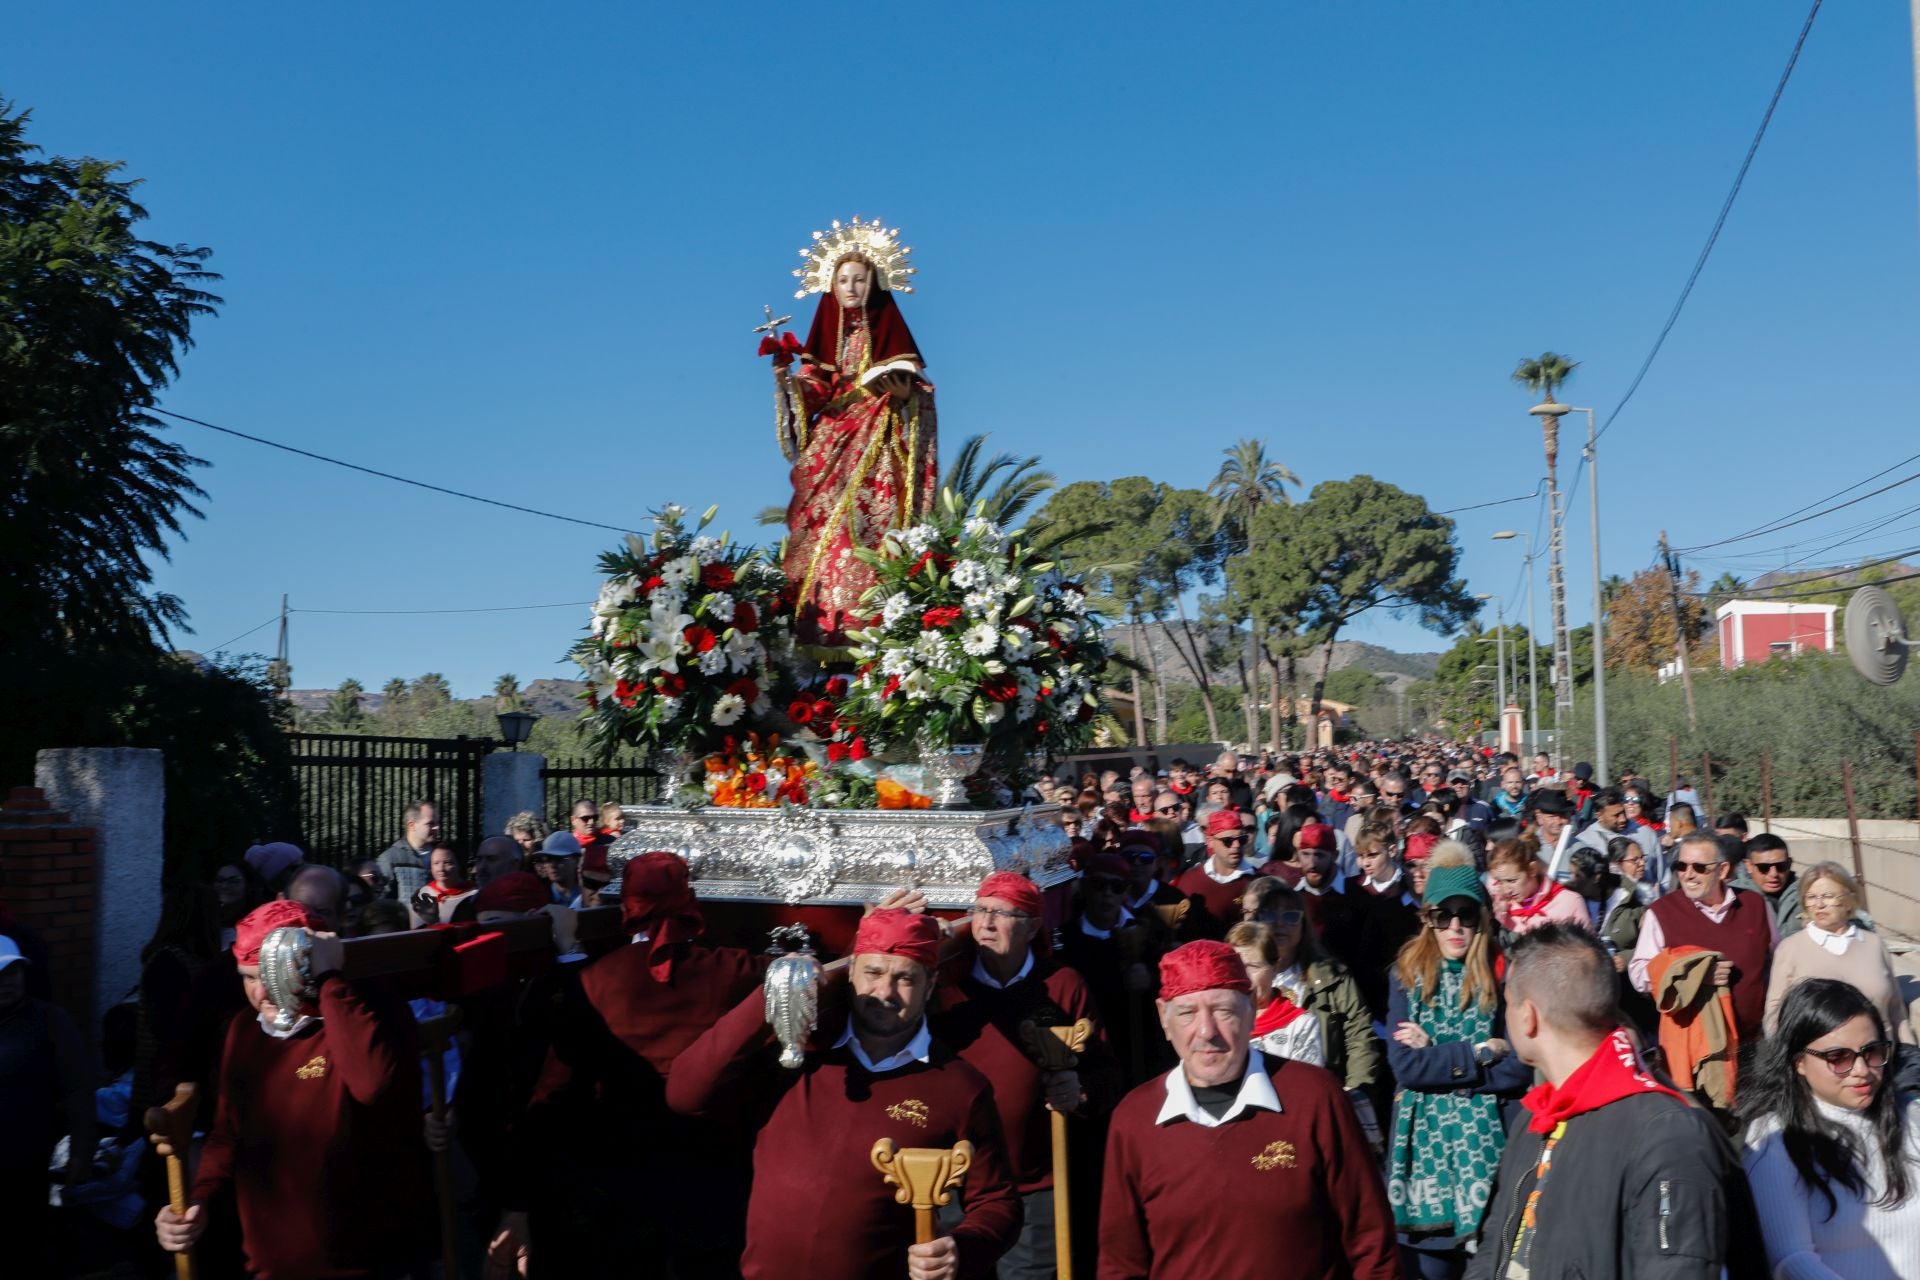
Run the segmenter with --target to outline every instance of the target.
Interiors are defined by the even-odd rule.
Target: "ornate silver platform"
[[[835,905],[864,903],[900,887],[918,888],[937,909],[969,906],[980,880],[998,870],[1018,871],[1045,889],[1074,877],[1068,862],[1070,840],[1059,824],[1057,805],[994,811],[940,810],[760,810],[708,807],[691,810],[654,806],[622,806],[625,829],[608,851],[613,894],[626,861],[650,850],[674,851],[688,863],[697,895],[703,899],[766,903]]]

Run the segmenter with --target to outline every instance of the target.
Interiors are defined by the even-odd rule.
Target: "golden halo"
[[[914,291],[909,279],[917,273],[910,263],[911,246],[900,245],[898,228],[888,229],[876,221],[864,222],[856,215],[848,225],[834,220],[828,232],[812,232],[813,244],[798,251],[807,264],[792,273],[803,281],[803,287],[795,292],[795,298],[803,298],[810,293],[827,293],[832,286],[832,275],[839,262],[850,256],[859,256],[873,265],[879,288],[891,292],[910,293]]]

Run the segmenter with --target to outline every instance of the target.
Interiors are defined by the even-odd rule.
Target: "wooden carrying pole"
[[[1070,1025],[1043,1027],[1031,1022],[1022,1023],[1021,1031],[1029,1052],[1044,1073],[1074,1070],[1093,1033],[1093,1022],[1083,1018]],[[1053,1181],[1053,1201],[1056,1253],[1056,1270],[1059,1280],[1072,1280],[1069,1186],[1066,1114],[1055,1109],[1051,1114]]]
[[[1761,767],[1762,809],[1763,831],[1771,833],[1772,809],[1772,758],[1770,749],[1762,754]]]
[[[896,1203],[912,1205],[915,1215],[915,1244],[929,1243],[936,1238],[934,1210],[951,1202],[951,1189],[960,1185],[972,1161],[973,1149],[969,1142],[961,1141],[951,1148],[914,1148],[896,1149],[890,1139],[882,1138],[876,1142],[870,1153],[871,1164],[882,1174],[883,1182],[896,1188]]]
[[[185,1158],[191,1144],[197,1091],[196,1084],[184,1083],[177,1086],[174,1097],[164,1105],[148,1109],[144,1117],[150,1140],[166,1164],[170,1206],[176,1214],[184,1215],[188,1209]],[[195,1280],[195,1266],[191,1249],[174,1255],[177,1280]]]
[[[442,1015],[426,1019],[419,1024],[419,1039],[427,1071],[432,1115],[443,1127],[446,1121],[446,1082],[444,1056],[460,1020],[457,1007]],[[452,1280],[459,1275],[456,1211],[452,1174],[451,1147],[433,1153],[436,1192],[444,1280]]]
[[[1843,760],[1843,782],[1851,849],[1852,869],[1859,892],[1860,907],[1865,910],[1868,905],[1868,887],[1863,867],[1862,846],[1858,821],[1852,760]]]

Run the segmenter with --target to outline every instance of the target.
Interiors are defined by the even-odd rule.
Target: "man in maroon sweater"
[[[1713,833],[1697,832],[1684,836],[1674,848],[1674,868],[1680,891],[1659,897],[1645,915],[1637,944],[1628,966],[1629,979],[1636,989],[1651,994],[1652,986],[1648,965],[1662,950],[1691,945],[1722,954],[1713,974],[1713,984],[1730,990],[1740,1044],[1756,1044],[1762,1035],[1762,1018],[1773,950],[1779,943],[1778,924],[1768,904],[1758,892],[1736,890],[1728,883],[1737,861],[1737,842],[1721,842]]]
[[[231,1187],[235,1194],[248,1272],[258,1280],[331,1280],[362,1276],[374,1280],[405,1276],[431,1245],[430,1181],[422,1135],[420,1056],[413,1020],[406,1006],[381,1003],[340,977],[341,943],[305,905],[278,899],[255,910],[239,923],[233,951],[255,1018],[237,1018],[230,1024],[219,1069],[220,1091],[214,1125],[204,1148],[186,1215],[163,1206],[155,1222],[161,1247],[173,1253],[191,1248],[208,1224],[206,1202]],[[269,932],[286,925],[312,932],[311,970],[318,993],[288,1033],[272,1029],[278,1013],[259,978],[260,949]]]
[[[1237,953],[1224,943],[1198,940],[1170,953],[1161,961],[1160,1019],[1181,1063],[1164,1077],[1136,1088],[1117,1108],[1109,1133],[1101,1221],[1100,1280],[1266,1280],[1280,1274],[1295,1280],[1400,1280],[1393,1219],[1382,1178],[1338,1081],[1322,1068],[1264,1055],[1249,1045],[1253,1014],[1249,976]]]
[[[1032,881],[1014,872],[997,872],[983,879],[970,914],[970,936],[975,946],[968,971],[935,1000],[928,1024],[935,1039],[953,1049],[991,1082],[1012,1178],[1023,1203],[1024,1223],[1018,1239],[998,1263],[999,1280],[1036,1280],[1056,1273],[1050,1111],[1074,1115],[1104,1115],[1118,1098],[1120,1081],[1101,1021],[1082,974],[1036,954],[1034,941],[1044,927],[1042,893]],[[1083,1017],[1093,1022],[1096,1032],[1077,1070],[1042,1073],[1023,1039],[1022,1024],[1069,1027]]]
[[[940,927],[932,917],[882,908],[861,921],[851,965],[849,1015],[824,1020],[802,1067],[790,1070],[778,1066],[776,1040],[765,1020],[763,992],[755,990],[680,1055],[667,1082],[667,1103],[681,1115],[736,1114],[756,1129],[743,1280],[797,1277],[939,1280],[988,1275],[1019,1230],[1020,1208],[1007,1168],[991,1087],[983,1075],[931,1038],[925,1013],[933,987]],[[967,1140],[975,1151],[959,1193],[965,1216],[950,1234],[921,1245],[913,1242],[913,1212],[897,1203],[871,1163],[871,1150],[881,1137],[904,1147],[945,1148]]]
[[[706,945],[696,940],[705,930],[684,860],[670,852],[649,852],[626,863],[622,878],[622,921],[633,941],[584,966],[576,981],[557,986],[553,1006],[539,1015],[550,1046],[531,1104],[513,1133],[518,1184],[507,1189],[508,1208],[490,1250],[502,1265],[526,1253],[541,1274],[581,1277],[634,1274],[634,1257],[645,1256],[687,1280],[738,1273],[748,1151],[737,1127],[673,1115],[666,1105],[666,1084],[685,1048],[748,995],[756,998],[766,962],[741,949]],[[617,1234],[601,1229],[615,1219],[623,1225]]]
[[[1249,882],[1255,877],[1255,869],[1244,855],[1250,841],[1237,810],[1225,809],[1212,813],[1205,821],[1207,858],[1181,875],[1174,885],[1189,900],[1188,932],[1212,939],[1222,939],[1229,928],[1241,920],[1240,901]]]

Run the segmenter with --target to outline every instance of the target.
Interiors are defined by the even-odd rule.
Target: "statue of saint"
[[[931,508],[938,474],[934,387],[924,379],[924,364],[895,296],[911,292],[910,248],[899,245],[897,231],[857,219],[814,236],[796,297],[822,295],[805,343],[797,349],[798,367],[789,374],[781,355],[795,352],[791,337],[762,344],[776,349],[777,423],[783,453],[792,464],[785,570],[796,592],[796,637],[802,644],[831,649],[846,646],[846,629],[863,625],[859,598],[874,581],[872,570],[852,554],[855,547],[875,548],[888,530],[915,524]]]

